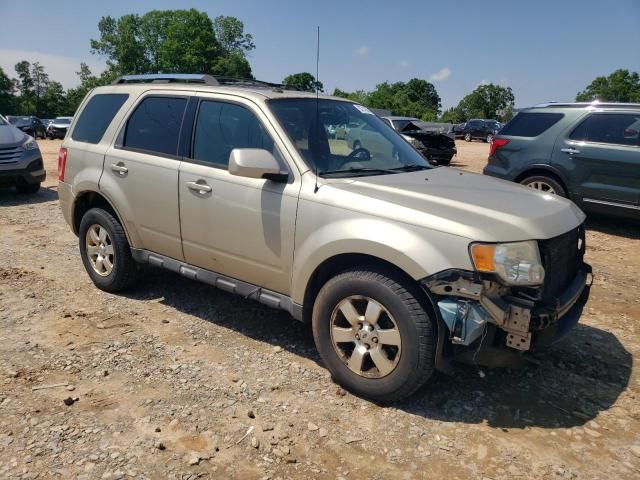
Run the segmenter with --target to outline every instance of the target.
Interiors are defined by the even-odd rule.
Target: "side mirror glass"
[[[251,148],[236,148],[231,151],[229,161],[228,168],[229,174],[250,178],[262,178],[271,180],[277,182],[286,182],[288,178],[287,173],[282,173],[279,163],[275,158],[272,153],[267,150]]]

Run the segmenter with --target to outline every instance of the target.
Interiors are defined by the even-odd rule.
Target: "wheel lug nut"
[[[376,337],[375,336],[372,340],[373,343],[378,343],[378,338]]]

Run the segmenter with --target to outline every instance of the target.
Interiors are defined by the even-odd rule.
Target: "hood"
[[[574,228],[584,222],[585,216],[579,208],[570,201],[560,197],[542,193],[527,187],[490,177],[445,167],[409,173],[343,179],[327,181],[327,188],[322,197],[327,198],[330,189],[334,189],[334,203],[377,216],[385,216],[403,222],[468,238],[477,241],[497,242],[553,238]]]
[[[20,145],[25,142],[28,136],[22,131],[12,125],[0,125],[0,147],[9,147],[17,145]]]

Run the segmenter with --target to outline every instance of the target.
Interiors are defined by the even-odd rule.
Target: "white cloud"
[[[27,60],[31,63],[38,62],[43,65],[51,80],[60,82],[66,88],[71,88],[79,85],[79,79],[76,73],[80,70],[80,63],[83,62],[87,63],[93,74],[100,74],[105,68],[105,62],[89,58],[77,58],[28,50],[10,49],[0,48],[0,65],[7,75],[12,78],[18,77],[14,69],[15,64],[23,60]]]
[[[430,81],[437,82],[442,81],[446,79],[450,76],[452,72],[449,68],[446,67],[434,73],[430,76]]]
[[[487,85],[491,83],[488,79],[484,79],[480,81],[478,85],[479,86]]]
[[[370,50],[369,47],[365,46],[361,46],[363,47],[359,47],[356,51],[357,55],[361,56],[363,57],[368,55]]]
[[[409,62],[406,60],[402,60],[399,62],[399,66],[403,68],[407,68],[409,66]]]

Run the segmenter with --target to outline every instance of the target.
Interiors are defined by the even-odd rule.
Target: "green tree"
[[[350,93],[339,89],[340,88],[335,88],[332,95],[337,97],[346,98],[353,101],[360,103],[364,105],[369,105],[369,93],[363,90],[359,90]]]
[[[17,63],[14,68],[18,76],[16,87],[20,95],[17,100],[17,108],[21,114],[31,114],[35,112],[35,107],[34,84],[31,74],[31,65],[28,61],[24,60]]]
[[[425,80],[415,78],[405,82],[400,82],[392,83],[384,82],[377,85],[375,90],[370,93],[368,97],[368,106],[374,108],[378,108],[390,110],[394,115],[411,116],[420,118],[428,121],[435,120],[441,109],[441,100],[434,85]]]
[[[316,87],[321,93],[323,90],[323,86],[322,82],[316,80],[314,76],[307,72],[298,73],[286,76],[282,81],[283,85],[294,87],[304,91],[310,91],[312,92],[316,90]]]
[[[615,102],[640,102],[640,77],[638,72],[630,72],[625,69],[618,69],[612,73],[607,77],[601,76],[597,77],[588,85],[584,91],[580,92],[576,95],[576,101],[588,102],[595,100]]]
[[[120,74],[169,73],[199,73],[251,77],[251,68],[245,56],[246,52],[254,48],[253,40],[250,34],[245,34],[242,22],[232,17],[218,17],[216,26],[206,13],[193,9],[187,10],[154,10],[143,15],[129,14],[116,19],[110,16],[102,17],[98,25],[100,39],[91,39],[91,52],[107,57],[108,71]],[[216,30],[222,37],[222,43],[216,39]]]
[[[235,17],[227,16],[217,16],[213,22],[213,30],[222,51],[225,55],[232,54],[239,54],[243,57],[248,52],[255,49],[252,34],[244,34],[244,23]]]
[[[41,99],[48,88],[50,83],[49,76],[45,71],[44,67],[38,62],[34,62],[31,66],[31,76],[33,83],[33,94],[36,114],[39,115],[43,112],[42,107]]]
[[[510,87],[503,87],[499,85],[491,84],[481,85],[461,100],[456,108],[460,116],[466,120],[473,118],[477,118],[496,119],[501,120],[508,111],[513,108],[515,98]]]
[[[464,122],[465,118],[461,114],[456,108],[452,107],[443,112],[443,113],[439,120],[444,123],[450,123],[455,124]]]
[[[91,71],[87,64],[81,62],[80,69],[77,73],[81,83],[76,87],[68,90],[66,96],[65,112],[69,114],[73,114],[89,91],[96,87],[110,84],[114,80],[119,76],[119,72],[112,68],[108,68],[100,76],[95,76]]]
[[[6,115],[15,113],[16,102],[16,98],[14,94],[14,84],[1,67],[0,68],[0,114]]]
[[[49,116],[55,117],[67,113],[66,106],[67,108],[67,100],[65,91],[61,83],[56,81],[51,81],[42,96],[41,103],[40,114],[45,113]]]

